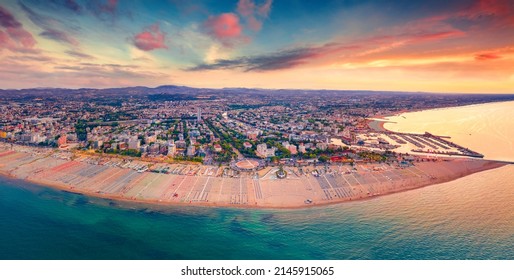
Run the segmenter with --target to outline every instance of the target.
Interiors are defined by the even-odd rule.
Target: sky
[[[254,0],[157,1],[99,0],[21,0],[17,1],[1,0],[0,5],[0,88],[64,87],[71,88],[91,87],[96,88],[138,86],[181,85],[212,88],[235,87],[405,91],[480,93],[514,93],[514,0],[438,0],[426,1],[404,0],[394,1],[372,0],[348,1]]]

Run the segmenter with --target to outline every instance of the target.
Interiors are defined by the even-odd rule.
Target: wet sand
[[[0,145],[0,174],[67,191],[109,199],[167,205],[191,205],[224,207],[297,208],[367,199],[449,181],[474,173],[505,165],[498,162],[474,159],[443,159],[427,162],[416,162],[411,166],[402,168],[392,164],[359,164],[354,167],[347,165],[337,165],[317,167],[285,168],[288,175],[286,179],[276,178],[275,172],[279,169],[270,167],[257,173],[240,173],[226,172],[225,167],[200,165],[190,166],[183,164],[161,164],[163,168],[168,167],[169,174],[150,172],[138,172],[132,169],[112,166],[107,163],[92,163],[87,158],[65,159],[50,151],[34,152],[27,147],[11,151],[7,145]],[[312,175],[315,169],[320,176]],[[307,199],[313,202],[307,204]]]

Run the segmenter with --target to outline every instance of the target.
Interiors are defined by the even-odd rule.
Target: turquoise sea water
[[[514,165],[476,174],[451,182],[369,200],[301,210],[255,210],[188,207],[182,208],[147,208],[143,205],[118,203],[54,190],[20,181],[0,177],[0,259],[514,259]]]

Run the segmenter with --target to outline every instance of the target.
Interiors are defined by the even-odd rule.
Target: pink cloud
[[[0,49],[4,48],[13,51],[26,51],[31,49],[35,46],[36,42],[32,35],[27,31],[23,27],[21,23],[6,9],[0,5]]]
[[[257,11],[259,15],[263,17],[267,17],[268,16],[271,9],[272,1],[273,0],[266,0],[266,2],[262,5],[260,7],[259,6]]]
[[[495,19],[495,23],[503,25],[514,25],[514,2],[510,0],[480,0],[473,6],[469,9],[464,11],[462,14],[464,16],[473,19],[479,18],[483,16],[489,16]]]
[[[475,56],[475,60],[480,61],[492,60],[501,58],[502,57],[498,55],[493,53],[484,53],[480,54],[476,54]]]
[[[445,12],[417,21],[426,24],[442,24],[449,19],[466,19],[481,25],[481,28],[490,27],[494,28],[498,27],[507,26],[507,27],[514,26],[514,2],[511,0],[480,0],[472,2],[472,5],[465,4],[456,11],[450,12]]]
[[[166,34],[160,30],[159,24],[154,24],[143,31],[135,35],[133,39],[134,45],[138,48],[145,51],[151,51],[157,49],[168,49],[167,45],[165,44],[165,40]]]
[[[35,46],[36,42],[32,35],[29,32],[22,28],[7,28],[7,32],[10,36],[12,38],[16,41],[20,43],[23,47],[27,48],[31,48]]]
[[[426,32],[422,31],[414,34],[405,34],[404,36],[408,38],[409,42],[416,43],[427,41],[436,40],[440,40],[448,38],[460,37],[465,35],[465,33],[459,30],[453,30],[449,31],[431,32]]]
[[[226,45],[232,45],[236,40],[241,39],[242,33],[242,27],[240,23],[239,18],[236,14],[232,13],[225,13],[218,16],[210,16],[204,24],[204,27],[206,31],[210,36]]]
[[[262,22],[264,18],[267,18],[271,9],[272,0],[267,0],[262,4],[260,6],[256,4],[253,0],[239,0],[237,7],[237,12],[244,18],[250,29],[255,31],[259,31],[262,27]]]
[[[249,16],[253,14],[256,7],[255,3],[251,0],[241,0],[238,2],[237,9],[238,13],[242,15],[243,16]]]
[[[11,41],[9,37],[6,33],[1,30],[0,31],[0,47],[2,47],[2,48],[7,46]]]

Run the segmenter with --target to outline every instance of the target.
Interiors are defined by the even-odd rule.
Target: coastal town
[[[8,175],[81,193],[131,200],[216,205],[241,205],[261,207],[296,207],[366,198],[445,181],[465,173],[490,168],[495,164],[478,160],[484,155],[453,142],[444,135],[400,133],[385,130],[383,117],[410,111],[502,100],[511,96],[459,96],[453,95],[417,96],[407,93],[344,92],[283,92],[279,96],[275,91],[242,89],[208,90],[175,87],[163,87],[143,90],[138,88],[99,90],[74,90],[73,94],[65,90],[45,89],[18,92],[14,95],[0,92],[0,171]]]

